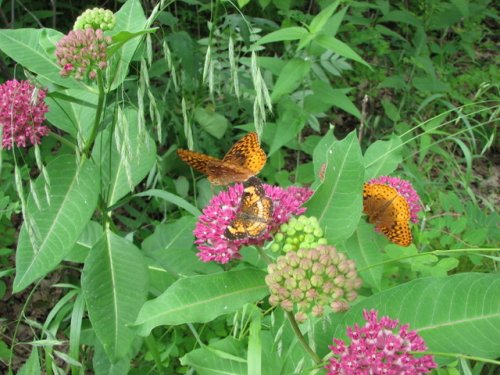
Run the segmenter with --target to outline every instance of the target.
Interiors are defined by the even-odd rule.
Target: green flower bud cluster
[[[73,29],[74,30],[91,28],[95,30],[100,29],[104,31],[113,29],[116,23],[116,19],[114,13],[110,10],[99,8],[95,8],[91,9],[88,9],[81,14],[76,20]]]
[[[313,248],[319,245],[325,245],[327,242],[323,236],[323,232],[316,217],[308,217],[304,215],[300,215],[299,217],[293,217],[286,223],[282,224],[279,230],[275,235],[273,244],[271,246],[271,250],[275,252],[282,252],[297,251],[298,249]]]
[[[268,266],[268,274],[265,279],[270,291],[269,303],[274,306],[279,306],[286,311],[295,312],[295,319],[300,323],[305,321],[309,314],[318,317],[324,314],[325,308],[329,307],[334,312],[346,311],[349,307],[349,303],[357,298],[356,290],[361,287],[362,281],[358,276],[354,261],[347,258],[345,254],[337,251],[334,247],[326,245],[320,245],[316,248],[306,249],[301,248],[297,251],[290,251],[280,257],[273,263]]]

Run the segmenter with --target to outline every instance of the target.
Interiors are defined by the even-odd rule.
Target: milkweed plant
[[[495,366],[500,355],[500,280],[498,273],[470,272],[458,262],[497,261],[489,246],[473,248],[459,241],[443,250],[425,239],[432,202],[415,172],[404,168],[410,138],[425,134],[425,126],[407,130],[386,128],[386,136],[374,142],[365,125],[339,135],[328,124],[327,116],[333,105],[366,121],[349,89],[339,86],[338,77],[380,68],[363,60],[362,49],[346,44],[347,33],[335,34],[340,25],[356,29],[347,4],[320,2],[299,23],[293,16],[281,26],[260,24],[258,19],[228,9],[236,4],[211,4],[214,18],[202,20],[197,34],[172,14],[171,4],[161,1],[146,13],[138,0],[126,0],[116,12],[98,7],[82,12],[65,33],[51,28],[1,29],[0,49],[16,67],[16,77],[0,85],[0,124],[3,164],[13,166],[11,180],[20,220],[12,272],[12,301],[24,301],[18,316],[20,327],[31,327],[29,336],[14,334],[3,362],[10,371],[23,368],[24,373],[116,373],[346,374],[405,374],[450,373],[458,368]],[[268,160],[252,185],[241,181],[217,187],[178,158],[174,150],[184,148],[204,153],[202,160],[220,159],[200,169],[215,174],[224,154],[238,138],[255,130]],[[364,212],[363,183],[396,184],[392,196],[372,194],[369,223]],[[50,311],[31,317],[38,291],[51,290]],[[402,224],[412,232],[410,245],[403,248],[386,236]],[[244,168],[248,174],[252,150],[241,149],[232,155],[231,168]],[[19,362],[17,348],[30,354]],[[227,226],[239,234],[228,238]],[[395,207],[397,195],[406,203]],[[190,2],[178,6],[192,11]],[[247,1],[237,1],[244,12]]]

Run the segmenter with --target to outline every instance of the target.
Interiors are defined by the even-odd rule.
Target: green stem
[[[293,313],[287,311],[286,314],[297,337],[307,352],[313,359],[317,364],[321,364],[322,362],[321,358],[314,352],[308,344],[299,327],[294,317]]]
[[[459,359],[461,358],[471,360],[478,362],[490,363],[491,364],[500,365],[500,361],[496,361],[496,360],[479,357],[471,356],[460,353],[437,352],[432,351],[428,351],[424,352],[409,352],[411,353],[419,355],[424,354],[429,354],[434,356],[443,357],[447,357]]]
[[[499,248],[478,248],[474,249],[462,249],[440,250],[436,250],[428,252],[415,254],[410,255],[394,259],[391,259],[370,265],[370,266],[359,268],[358,271],[359,272],[365,271],[369,269],[403,260],[430,255],[445,255],[454,253],[473,252],[496,252],[500,250]]]
[[[90,155],[90,151],[97,136],[99,127],[101,120],[104,106],[105,98],[105,93],[103,80],[102,76],[102,72],[97,71],[97,76],[98,90],[99,92],[98,96],[98,100],[94,122],[91,132],[91,134],[83,150],[83,155],[89,157]]]

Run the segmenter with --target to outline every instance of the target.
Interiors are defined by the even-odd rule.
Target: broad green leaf
[[[294,101],[287,97],[283,97],[279,102],[277,111],[279,116],[276,123],[276,130],[269,148],[268,156],[270,156],[294,139],[304,126],[307,120],[307,116],[299,105],[297,105]]]
[[[380,234],[376,232],[374,226],[362,220],[359,223],[355,233],[347,240],[338,247],[347,254],[349,258],[355,260],[356,264],[356,268],[364,282],[371,288],[378,291],[381,289],[381,281],[383,270],[383,266],[379,266],[371,268],[366,268],[372,265],[380,263],[384,260],[383,250],[388,241]]]
[[[84,263],[85,260],[93,246],[101,239],[103,232],[102,225],[92,220],[88,222],[74,246],[70,251],[64,258],[65,261],[68,261],[80,263]]]
[[[154,141],[144,129],[139,129],[137,121],[137,110],[128,108],[121,112],[119,110],[117,123],[111,139],[111,127],[100,133],[96,140],[93,152],[93,159],[101,165],[102,183],[105,196],[109,206],[111,206],[124,196],[133,190],[138,183],[144,178],[151,169],[156,159],[156,149]]]
[[[317,44],[339,55],[353,60],[363,64],[369,68],[372,69],[370,65],[364,60],[353,50],[346,44],[332,36],[327,35],[323,34],[319,34],[314,40]]]
[[[151,29],[147,29],[132,33],[127,31],[122,31],[112,36],[113,44],[110,45],[107,50],[108,57],[113,55],[122,48],[124,44],[128,42],[134,38],[150,33],[154,33],[156,31],[156,28]]]
[[[423,27],[421,19],[413,13],[409,11],[403,10],[396,10],[388,13],[383,16],[378,22],[391,22],[404,23],[415,26],[420,28]]]
[[[123,31],[134,33],[144,31],[146,24],[146,18],[140,2],[139,0],[129,0],[115,13],[116,23],[114,30],[112,31],[118,34]],[[122,84],[128,73],[129,65],[138,47],[142,40],[142,37],[137,37],[130,40],[112,56],[108,70],[111,74],[110,81],[110,86],[112,90]]]
[[[154,259],[169,273],[178,279],[181,276],[189,276],[214,272],[221,270],[218,266],[212,262],[208,263],[200,262],[193,248],[194,240],[193,232],[197,219],[190,216],[185,216],[172,223],[162,224],[157,226],[154,233],[143,241],[142,247],[148,256]]]
[[[329,243],[333,245],[350,237],[355,230],[361,216],[362,206],[362,191],[364,168],[361,152],[355,130],[341,141],[335,141],[321,152],[326,154],[326,168],[323,182],[316,190],[313,196],[307,203],[307,215],[316,216],[325,231],[325,235]],[[322,149],[325,146],[321,144]]]
[[[314,34],[321,32],[323,28],[335,11],[339,4],[338,0],[328,6],[313,18],[309,26],[309,31]]]
[[[38,351],[39,349],[33,345],[31,353],[28,359],[17,373],[17,375],[35,375],[42,374],[40,366]]]
[[[265,272],[249,269],[244,270],[224,272],[215,274],[189,277],[179,280],[161,295],[155,299],[146,302],[140,312],[135,325],[139,334],[143,336],[148,335],[151,330],[160,325],[175,325],[187,323],[206,323],[220,316],[237,310],[247,303],[257,301],[269,293],[264,280]]]
[[[166,191],[154,189],[149,190],[133,195],[139,197],[155,197],[163,199],[181,208],[183,208],[194,216],[198,217],[201,213],[198,208],[194,206],[184,199],[176,195]]]
[[[92,360],[93,370],[96,375],[119,375],[128,374],[130,369],[131,362],[131,358],[125,358],[115,362],[112,362],[108,357],[101,343],[96,339],[94,346],[94,351]]]
[[[193,350],[181,358],[181,365],[188,366],[195,368],[197,374],[204,375],[245,375],[249,374],[247,370],[247,364],[244,355],[245,347],[241,341],[230,336],[218,341],[215,341],[208,346]]]
[[[386,99],[382,99],[381,103],[384,109],[384,111],[386,115],[391,121],[395,122],[399,121],[401,117],[398,109],[390,100]]]
[[[70,134],[76,139],[79,132],[84,139],[88,139],[94,119],[97,101],[98,98],[96,94],[85,90],[70,89],[65,91],[49,94],[45,101],[49,107],[49,111],[46,115],[47,119],[51,124],[60,129],[65,131]]]
[[[305,77],[309,73],[311,66],[311,62],[298,58],[294,58],[287,63],[281,72],[277,80],[272,92],[271,97],[271,101],[276,102],[282,95],[288,94],[292,92],[298,87],[299,87]]]
[[[309,33],[305,28],[301,27],[287,27],[289,28],[284,28],[270,33],[258,40],[255,44],[258,45],[275,42],[282,41],[297,40],[303,37]]]
[[[45,29],[18,29],[14,30],[8,29],[0,30],[0,50],[19,64],[38,75],[38,79],[66,87],[77,88],[84,86],[74,79],[61,77],[59,73],[61,69],[56,63],[55,50],[55,45],[64,35],[54,29]]]
[[[98,190],[98,172],[93,162],[88,160],[78,164],[73,156],[63,155],[52,161],[46,168],[50,181],[50,185],[46,186],[43,175],[39,176],[34,184],[34,189],[28,198],[26,210],[28,217],[26,217],[20,232],[16,256],[16,277],[14,283],[14,291],[19,292],[31,283],[54,269],[73,247],[75,243],[90,219],[97,204]],[[46,200],[49,195],[50,201]]]
[[[108,230],[99,242],[94,246],[86,260],[82,277],[82,288],[85,298],[90,320],[97,336],[109,358],[113,362],[125,358],[130,351],[136,333],[126,325],[134,322],[141,307],[146,300],[148,280],[146,264],[142,253],[130,242]]]
[[[420,77],[415,77],[412,81],[412,85],[418,90],[422,92],[449,92],[451,89],[450,84],[441,82],[439,79],[429,76],[422,76]]]
[[[392,135],[389,141],[377,141],[371,144],[366,151],[364,157],[364,163],[366,168],[365,173],[365,181],[383,175],[388,175],[395,171],[397,167],[402,161],[402,143],[400,138],[396,135]]]
[[[263,349],[261,337],[262,325],[261,312],[256,306],[252,305],[253,309],[253,314],[251,314],[250,322],[248,343],[247,364],[248,368],[247,369],[247,374],[258,374],[262,373],[262,355]]]
[[[197,107],[194,112],[194,118],[201,126],[205,131],[213,136],[220,140],[225,133],[229,124],[228,120],[222,115],[216,112],[201,107]]]
[[[336,325],[330,337],[345,338],[345,329],[347,325],[352,326],[355,322],[362,323],[362,309],[376,309],[379,313],[379,318],[386,315],[399,320],[401,324],[409,324],[411,330],[416,330],[423,338],[430,351],[454,353],[462,353],[468,355],[493,359],[500,356],[500,295],[500,276],[496,274],[463,273],[445,277],[431,277],[415,280],[384,291],[365,299],[352,307],[344,316],[340,324]]]
[[[361,114],[360,112],[353,103],[346,95],[349,89],[334,89],[327,83],[319,80],[313,82],[311,86],[313,94],[306,97],[304,101],[304,110],[313,114],[327,111],[331,106],[335,106],[351,114],[361,120]]]

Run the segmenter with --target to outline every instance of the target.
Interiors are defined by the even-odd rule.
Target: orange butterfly
[[[247,238],[255,238],[261,236],[265,231],[272,218],[273,208],[273,202],[270,198],[265,196],[265,192],[259,179],[255,177],[251,177],[248,181],[244,183],[244,191],[240,202],[240,206],[235,219],[229,224],[224,233],[225,237],[231,240]]]
[[[195,169],[203,173],[208,175],[208,180],[215,185],[227,185],[234,182],[242,182],[259,173],[266,163],[267,158],[265,153],[260,146],[258,136],[254,131],[246,135],[236,142],[226,154],[222,160],[208,155],[188,150],[178,149],[177,153],[181,159]]]
[[[409,224],[410,216],[410,208],[405,198],[398,193],[396,189],[388,185],[373,183],[365,183],[363,191],[363,205],[364,213],[368,215],[369,222],[375,225],[376,229],[382,233],[392,242],[401,246],[409,246],[412,242],[412,235]]]

